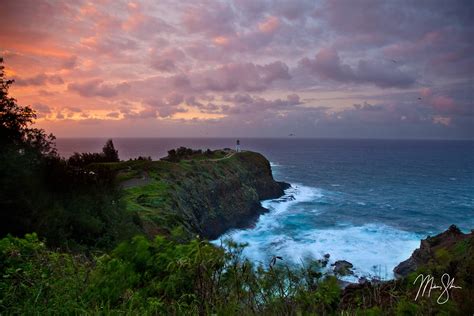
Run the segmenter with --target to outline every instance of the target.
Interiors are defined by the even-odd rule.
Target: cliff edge
[[[474,237],[474,233],[466,234],[462,233],[458,227],[452,224],[449,229],[433,237],[428,237],[420,241],[420,247],[413,252],[409,259],[402,262],[394,268],[394,273],[397,278],[404,277],[418,270],[419,268],[443,259],[444,252],[452,249],[459,245],[463,245],[464,240],[466,243]]]
[[[269,161],[259,153],[247,151],[238,153],[226,151],[214,151],[195,155],[186,159],[172,162],[164,160],[160,161],[138,160],[117,163],[114,167],[125,191],[124,201],[128,210],[137,213],[142,227],[148,235],[165,234],[182,225],[187,233],[201,236],[208,239],[215,239],[229,229],[247,227],[255,222],[259,215],[267,211],[261,205],[260,201],[281,196],[290,184],[274,181]]]

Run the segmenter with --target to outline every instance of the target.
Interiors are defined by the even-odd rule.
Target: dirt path
[[[126,189],[139,186],[143,186],[148,184],[151,182],[151,178],[149,176],[147,172],[143,172],[141,178],[134,178],[127,180],[124,181],[120,184],[123,189]]]
[[[218,161],[231,158],[232,156],[236,154],[236,152],[234,151],[230,153],[229,153],[225,156],[221,158],[213,159],[209,159],[206,161]]]

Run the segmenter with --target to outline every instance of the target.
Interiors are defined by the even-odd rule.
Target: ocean
[[[293,185],[282,198],[261,202],[270,211],[261,216],[253,228],[230,231],[214,242],[218,244],[225,238],[248,244],[243,254],[256,263],[267,264],[273,255],[281,256],[288,263],[298,263],[308,257],[319,259],[326,253],[330,253],[330,261],[347,260],[353,264],[356,277],[365,276],[386,279],[393,278],[393,268],[400,262],[408,258],[419,245],[422,238],[442,232],[452,224],[458,225],[465,233],[474,228],[474,141],[416,140],[375,140],[301,139],[289,137],[282,139],[240,139],[242,149],[260,152],[270,160],[275,179]],[[206,149],[234,147],[235,139],[217,138],[196,139],[174,138],[119,138],[113,140],[122,160],[143,155],[157,159],[166,155],[167,150],[181,146]],[[68,156],[75,152],[89,152],[100,151],[106,139],[57,139],[57,148],[61,155]]]

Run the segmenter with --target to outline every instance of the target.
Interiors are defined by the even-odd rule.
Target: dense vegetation
[[[0,302],[0,308],[13,313],[65,314],[91,312],[119,312],[144,315],[151,314],[207,314],[216,313],[225,315],[238,313],[251,314],[292,314],[298,310],[331,312],[336,311],[340,290],[334,277],[322,278],[318,265],[313,263],[301,269],[293,270],[277,266],[266,269],[262,267],[254,268],[251,263],[240,258],[241,246],[229,244],[226,252],[197,239],[187,243],[181,243],[158,236],[152,241],[139,236],[121,244],[110,253],[93,259],[82,256],[49,251],[36,235],[27,235],[25,239],[9,237],[0,241],[0,262],[6,268],[0,283],[0,290],[6,294]]]
[[[183,160],[190,160],[211,159],[217,159],[225,157],[230,151],[229,149],[222,151],[212,151],[209,149],[203,152],[201,149],[195,150],[191,148],[181,147],[169,150],[167,156],[160,160],[172,162],[179,162]]]
[[[121,198],[121,192],[116,184],[114,172],[108,168],[90,165],[95,162],[118,161],[118,154],[110,139],[105,145],[102,153],[75,154],[69,159],[62,158],[57,155],[54,145],[54,136],[45,134],[43,130],[30,127],[36,117],[32,108],[19,106],[14,98],[8,96],[8,91],[13,81],[4,79],[4,66],[0,63],[0,185],[0,236],[4,236],[8,233],[20,236],[35,231],[41,236],[47,238],[49,245],[67,247],[96,247],[105,248],[114,246],[117,242],[138,232],[138,228],[133,223],[133,215],[125,213]]]
[[[222,215],[226,208],[212,200],[201,190],[226,195],[229,190],[238,191],[239,201],[223,199],[219,202],[239,205],[240,200],[252,201],[271,193],[263,190],[269,183],[257,183],[249,176],[262,171],[262,177],[268,177],[267,161],[260,156],[246,152],[230,157],[227,151],[195,151],[184,148],[170,151],[167,161],[152,161],[146,157],[121,163],[111,140],[106,143],[101,153],[76,153],[68,159],[59,157],[54,148],[54,137],[31,127],[36,115],[31,108],[19,106],[14,98],[8,97],[8,89],[13,82],[4,78],[3,67],[0,62],[0,245],[0,314],[52,314],[209,315],[373,315],[386,314],[409,315],[468,315],[473,313],[474,242],[472,236],[439,249],[420,271],[433,274],[438,280],[444,272],[449,272],[463,290],[454,291],[450,301],[442,306],[436,303],[437,294],[414,301],[417,288],[413,284],[414,273],[401,280],[388,282],[370,282],[341,289],[339,280],[323,271],[328,261],[309,259],[298,266],[285,265],[285,258],[276,257],[265,265],[255,266],[240,255],[244,246],[228,241],[221,247],[216,247],[191,233],[205,229],[199,226]],[[207,206],[216,212],[207,218],[195,212]],[[141,181],[139,186],[130,184],[134,181]],[[197,201],[197,195],[206,197]]]
[[[204,241],[196,239],[188,242],[182,242],[179,235],[167,237],[156,236],[153,241],[139,235],[123,243],[107,254],[99,253],[89,256],[49,250],[34,233],[22,239],[11,237],[0,240],[0,263],[2,267],[0,311],[15,314],[115,314],[148,315],[156,314],[171,315],[309,315],[469,315],[473,309],[473,297],[474,247],[472,238],[451,248],[438,252],[435,259],[419,272],[432,274],[437,280],[447,271],[454,277],[457,285],[464,289],[451,292],[452,296],[448,303],[440,305],[436,301],[439,293],[414,301],[418,286],[412,285],[417,273],[398,281],[366,283],[341,289],[336,278],[320,272],[327,262],[310,260],[297,267],[284,266],[280,260],[272,260],[268,266],[255,266],[241,257],[242,246],[228,242],[223,249],[217,248]]]

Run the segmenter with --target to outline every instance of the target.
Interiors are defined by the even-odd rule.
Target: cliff
[[[161,161],[134,161],[122,162],[112,165],[119,173],[118,177],[121,181],[125,192],[124,201],[128,210],[137,213],[144,231],[151,236],[158,234],[167,234],[177,227],[182,226],[187,233],[201,236],[208,239],[214,239],[231,228],[240,228],[248,226],[255,222],[259,215],[267,211],[260,205],[260,200],[275,198],[281,196],[289,185],[285,183],[274,181],[269,161],[261,154],[253,152],[242,152],[238,153],[219,151],[198,155],[177,162]]]
[[[419,248],[414,251],[410,258],[399,264],[394,270],[397,279],[388,281],[372,281],[364,280],[357,284],[350,284],[344,288],[339,305],[340,310],[347,310],[354,306],[367,309],[374,309],[375,314],[419,315],[472,315],[474,308],[474,233],[464,234],[456,226],[452,225],[445,231],[435,236],[422,240]],[[434,287],[449,283],[443,279],[446,273],[457,288],[449,288],[449,301],[445,304],[439,304],[437,300],[443,292],[444,288],[432,288],[427,295],[423,295],[415,301],[422,282],[416,279],[420,274],[433,277]]]
[[[456,225],[451,225],[448,230],[433,237],[429,237],[423,240],[421,240],[420,247],[414,251],[410,258],[402,262],[394,268],[395,277],[404,277],[424,266],[435,263],[438,261],[443,260],[443,253],[446,252],[451,251],[457,247],[474,238],[474,234],[463,234]]]

